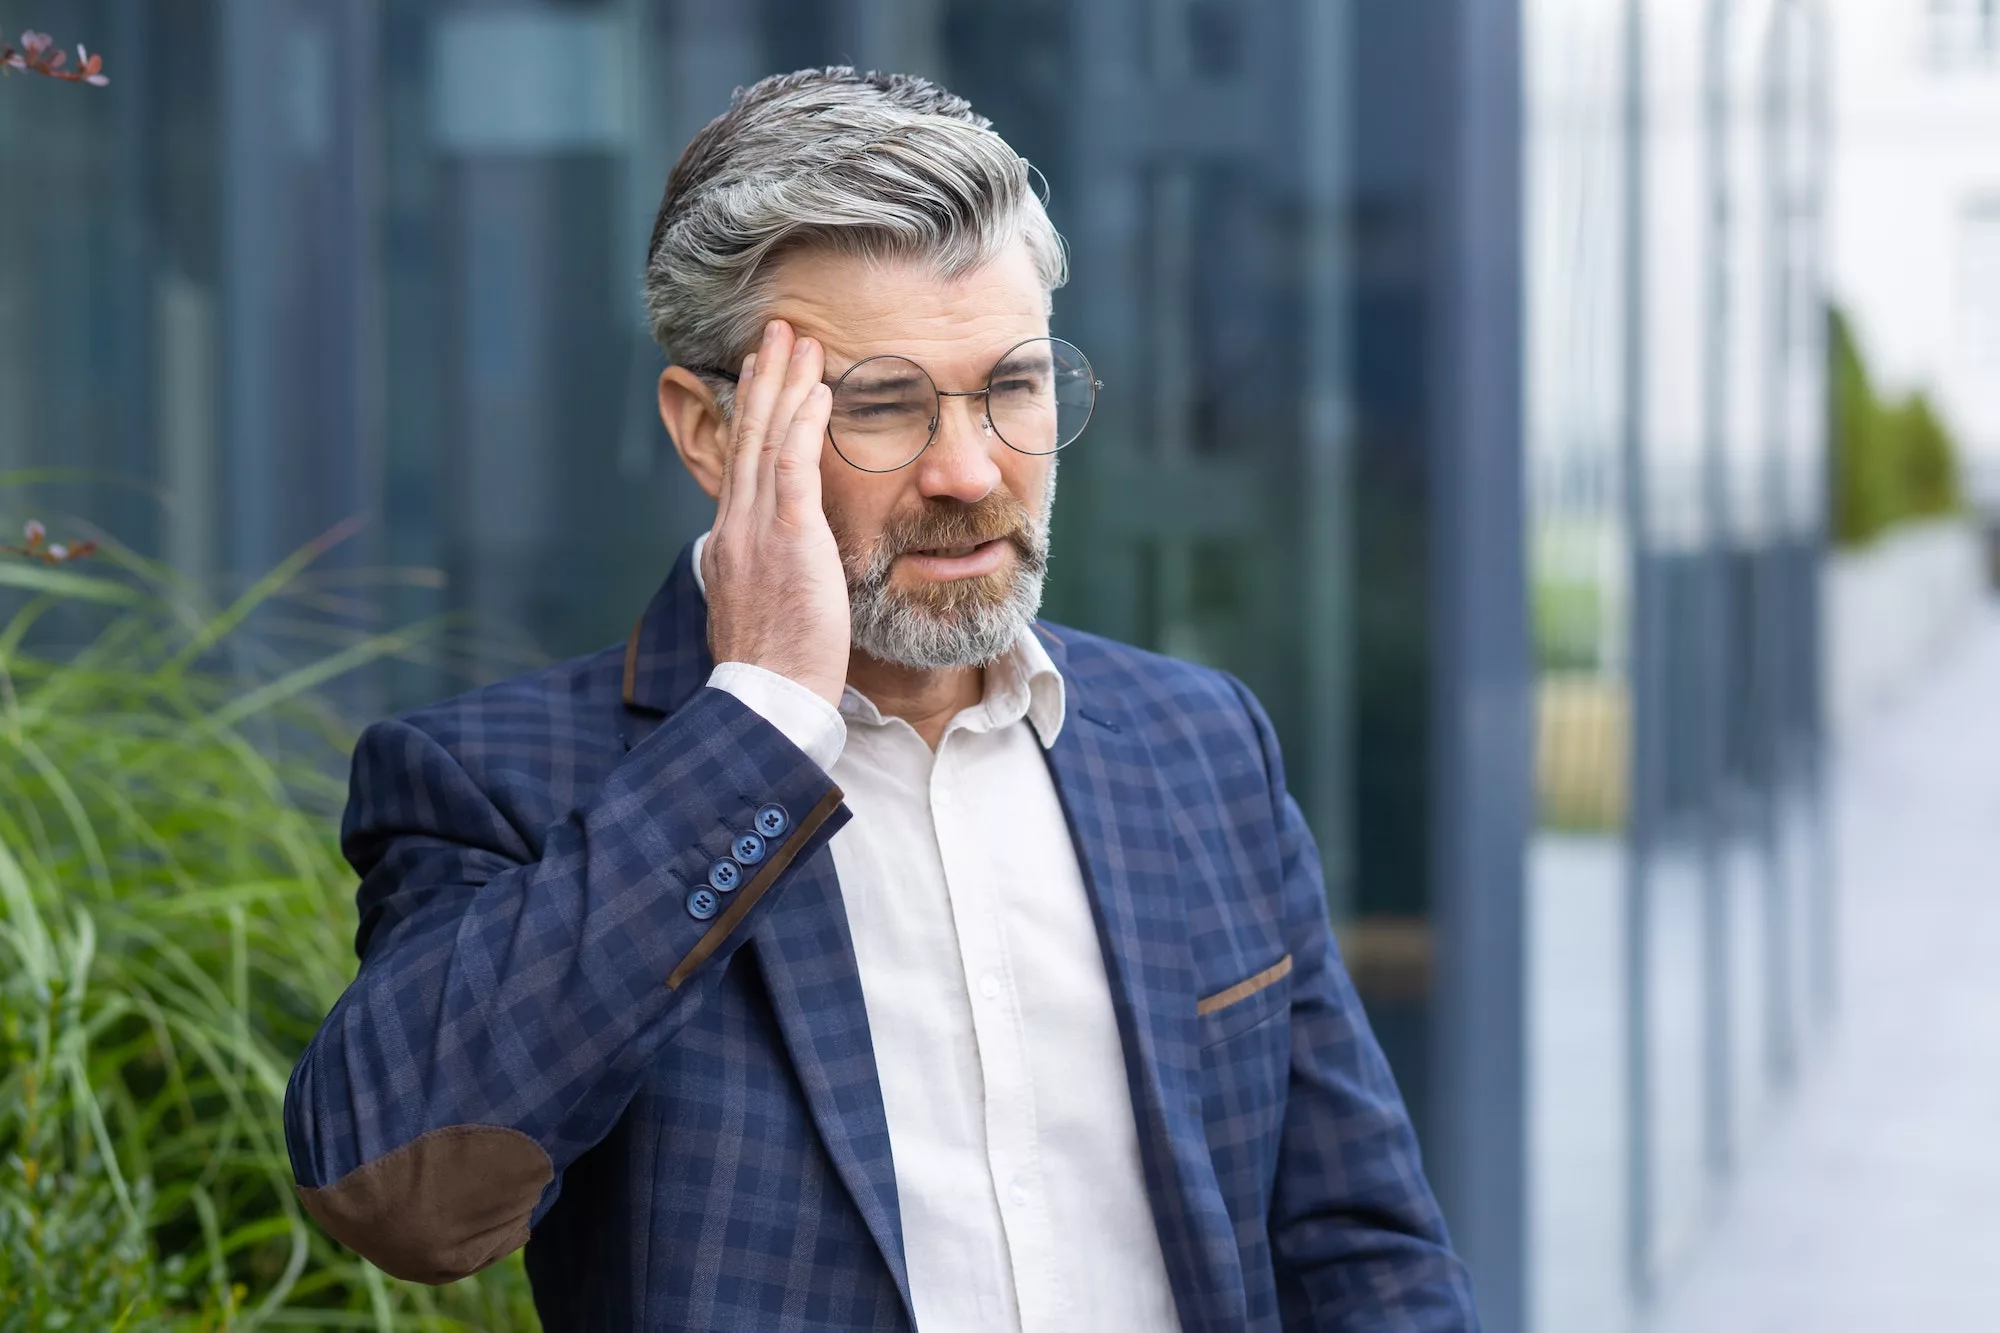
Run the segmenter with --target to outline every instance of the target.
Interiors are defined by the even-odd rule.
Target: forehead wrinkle
[[[976,388],[1001,357],[1022,341],[1047,335],[1046,298],[1024,252],[1018,249],[958,279],[940,278],[917,261],[894,261],[815,253],[788,260],[777,276],[766,316],[787,319],[800,334],[819,340],[826,352],[826,377],[830,382],[858,361],[877,355],[900,355],[919,364],[942,390]],[[888,293],[900,287],[901,302]]]

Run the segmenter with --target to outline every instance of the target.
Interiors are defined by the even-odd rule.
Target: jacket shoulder
[[[1068,626],[1042,621],[1037,625],[1062,648],[1061,669],[1075,687],[1081,708],[1112,706],[1130,715],[1145,730],[1186,737],[1198,744],[1257,742],[1252,697],[1247,688],[1226,671],[1151,651]]]
[[[622,706],[621,684],[623,644],[472,689],[397,715],[394,720],[415,728],[451,750],[488,748],[512,735],[533,736],[546,743],[565,731],[602,730]]]

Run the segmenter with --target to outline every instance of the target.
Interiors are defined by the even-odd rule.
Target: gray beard
[[[895,554],[877,550],[866,569],[847,568],[852,646],[878,662],[915,669],[936,670],[987,665],[1011,649],[1039,612],[1049,557],[1049,533],[1055,494],[1055,469],[1051,467],[1040,513],[1029,527],[1026,552],[1017,547],[1014,575],[1005,598],[997,602],[978,598],[946,611],[910,602],[889,586]]]

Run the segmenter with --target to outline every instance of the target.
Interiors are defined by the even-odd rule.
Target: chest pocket
[[[1253,1028],[1280,1014],[1288,1007],[1292,986],[1293,959],[1287,954],[1270,966],[1235,984],[1202,998],[1197,1005],[1200,1044],[1205,1049]]]

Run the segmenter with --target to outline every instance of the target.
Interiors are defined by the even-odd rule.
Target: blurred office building
[[[1528,853],[1530,1327],[1554,1330],[1622,1329],[1692,1257],[1715,1199],[1756,1146],[1778,1098],[1794,1081],[1833,1000],[1834,914],[1821,818],[1824,743],[1820,614],[1828,435],[1821,235],[1827,165],[1827,17],[1818,3],[1528,1],[1525,105],[1528,572],[1537,679],[1537,818]]]
[[[1938,0],[1922,5],[1840,0],[1834,27],[1832,120],[1837,167],[1829,182],[1828,288],[1852,319],[1878,381],[1890,392],[1923,392],[1956,437],[1966,498],[1986,535],[1985,581],[2000,588],[2000,170],[1992,146],[2000,140],[2000,4],[1992,0]],[[1902,545],[1934,548],[1905,560],[1929,563],[1929,582],[1948,603],[1937,614],[1961,621],[1968,589],[1961,535],[1939,533]],[[1834,691],[1835,714],[1852,711],[1843,696],[1862,693],[1866,678]],[[1922,641],[1924,625],[1892,637]]]
[[[1926,5],[1888,5],[1842,0],[1835,35],[1834,131],[1839,153],[1829,216],[1829,286],[1867,334],[1877,374],[1893,382],[1932,387],[1945,416],[1957,425],[1980,499],[2000,508],[2000,176],[1992,147],[2000,131],[2000,5],[1987,0],[1938,0]]]
[[[1043,173],[1073,261],[1053,327],[1088,352],[1106,386],[1091,430],[1063,459],[1051,616],[1237,672],[1263,697],[1282,733],[1291,785],[1317,832],[1345,955],[1411,1103],[1431,1172],[1495,1333],[1619,1333],[1700,1246],[1711,1201],[1743,1166],[1830,1012],[1835,915],[1822,839],[1820,601],[1827,437],[1824,277],[1828,24],[1822,0],[491,0],[72,0],[59,10],[0,0],[0,28],[45,27],[104,52],[114,80],[101,94],[26,80],[0,89],[0,469],[58,469],[0,493],[0,510],[77,513],[212,588],[238,587],[351,515],[368,525],[326,557],[383,622],[461,615],[485,676],[618,641],[708,509],[658,424],[638,280],[654,207],[679,148],[742,85],[770,72],[832,61],[930,74],[971,99]],[[463,687],[459,672],[401,663],[352,686],[353,708],[380,712]],[[369,582],[381,568],[438,570],[433,581]]]

